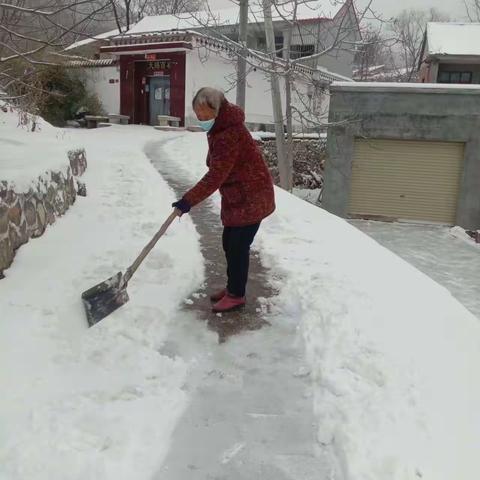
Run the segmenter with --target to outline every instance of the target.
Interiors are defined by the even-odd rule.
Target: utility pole
[[[286,190],[290,191],[292,187],[289,178],[291,174],[289,175],[288,161],[286,153],[285,135],[284,128],[279,79],[279,75],[275,71],[276,58],[275,41],[275,37],[273,25],[271,5],[271,0],[263,0],[264,21],[266,40],[267,52],[272,58],[272,71],[270,75],[273,114],[274,118],[276,139],[277,156],[280,180],[280,186]]]
[[[239,55],[238,54],[237,67],[236,103],[245,111],[246,99],[246,74],[247,66],[246,57],[248,52],[247,48],[248,32],[248,8],[249,10],[248,0],[240,0],[240,12],[239,35],[239,43],[243,46]]]

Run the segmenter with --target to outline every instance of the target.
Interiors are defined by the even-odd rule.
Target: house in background
[[[133,123],[156,124],[157,115],[170,115],[180,118],[181,125],[188,126],[197,123],[189,102],[200,86],[210,85],[224,90],[230,100],[235,101],[236,55],[232,45],[225,40],[238,38],[238,8],[209,12],[200,12],[176,16],[168,15],[146,17],[119,36],[117,31],[79,42],[69,47],[68,53],[85,57],[86,48],[90,58],[69,61],[68,66],[82,69],[88,86],[98,94],[107,112],[128,115]],[[334,81],[350,80],[354,55],[352,46],[360,37],[355,9],[351,0],[346,0],[343,4],[332,8],[329,1],[311,2],[301,5],[297,13],[298,23],[293,33],[292,50],[294,59],[306,59],[296,64],[293,98],[292,102],[297,111],[307,110],[317,112],[319,118],[328,119],[328,85]],[[256,127],[273,123],[269,77],[254,64],[259,59],[252,53],[247,74],[247,101],[246,110],[247,122]],[[250,11],[248,45],[252,49],[260,52],[266,47],[262,12]],[[285,19],[289,15],[286,11],[274,18],[278,61],[282,63],[284,34],[288,24]],[[328,54],[312,60],[305,57],[324,50],[329,42],[336,44]],[[303,120],[296,118],[296,128],[300,128]]]
[[[469,84],[480,84],[480,23],[452,23],[430,22],[427,26],[424,38],[419,65],[419,81],[423,83]]]
[[[292,32],[291,59],[305,59],[302,63],[313,68],[320,66],[343,76],[352,77],[355,46],[361,39],[359,24],[353,0],[340,0],[333,2],[329,0],[315,0],[297,4],[296,23]],[[217,10],[216,12],[197,12],[193,17],[189,14],[174,17],[167,15],[149,17],[139,22],[130,32],[147,32],[153,29],[188,29],[219,38],[224,36],[234,41],[239,41],[239,8]],[[272,9],[276,51],[279,58],[284,58],[285,38],[294,14],[294,3],[286,2]],[[253,50],[266,51],[266,44],[263,11],[261,5],[251,2],[249,8],[247,46]],[[312,55],[326,51],[325,55],[313,59],[306,59]]]
[[[156,125],[158,115],[170,115],[179,118],[182,126],[197,125],[197,120],[191,106],[191,100],[198,89],[207,85],[223,90],[230,101],[235,102],[236,96],[236,54],[228,44],[192,31],[162,31],[147,33],[128,33],[111,39],[110,45],[101,47],[101,52],[112,54],[119,58],[119,101],[121,114],[130,116],[132,123]],[[314,70],[306,65],[297,65],[294,69],[292,103],[297,112],[302,110],[317,111],[319,117],[327,121],[329,96],[317,90],[327,90],[330,83],[334,81],[347,78],[322,69]],[[263,63],[255,56],[250,54],[247,76],[246,120],[252,128],[267,128],[273,124],[273,114],[270,87],[269,74],[254,65]],[[297,115],[294,119],[294,125],[298,131],[302,126],[301,120]],[[281,88],[284,92],[283,78],[280,78]]]

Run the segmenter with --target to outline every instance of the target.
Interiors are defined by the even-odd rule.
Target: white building
[[[87,85],[97,93],[108,113],[119,113],[129,116],[132,123],[156,124],[157,115],[171,115],[181,119],[181,125],[188,126],[197,123],[191,107],[191,98],[201,86],[212,86],[223,90],[229,100],[235,101],[236,55],[235,45],[229,42],[237,25],[231,10],[227,10],[213,21],[220,24],[214,28],[215,36],[210,35],[210,27],[199,27],[204,22],[211,24],[213,19],[204,20],[190,17],[183,19],[169,15],[146,17],[124,34],[109,37],[108,43],[102,38],[98,50],[102,58],[86,62],[70,62],[71,66],[81,67],[85,73]],[[311,62],[297,62],[294,68],[292,103],[295,113],[294,123],[297,129],[306,124],[304,115],[307,111],[318,119],[326,119],[328,115],[328,86],[332,81],[350,79]],[[246,114],[247,122],[254,127],[267,126],[273,123],[272,107],[267,57],[259,51],[252,51],[248,58]],[[319,25],[325,23],[325,18],[304,18],[306,12],[299,17],[299,22],[306,22],[309,26],[318,21]],[[250,37],[259,40],[253,34],[257,30],[249,26]],[[284,63],[279,49],[277,62]],[[277,19],[275,24],[278,29],[284,22]],[[340,8],[336,15],[341,11],[349,15],[351,11]],[[192,22],[198,27],[192,30]],[[81,48],[87,44],[83,40]],[[73,45],[70,50],[78,47]]]

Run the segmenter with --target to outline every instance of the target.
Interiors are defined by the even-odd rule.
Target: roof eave
[[[447,63],[473,63],[475,64],[480,63],[480,55],[464,54],[459,54],[437,53],[429,53],[424,61],[433,61],[431,60]]]

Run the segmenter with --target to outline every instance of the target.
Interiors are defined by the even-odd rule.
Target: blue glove
[[[189,212],[191,208],[191,207],[182,197],[182,199],[172,204],[172,207],[179,209],[183,214],[185,214]]]

